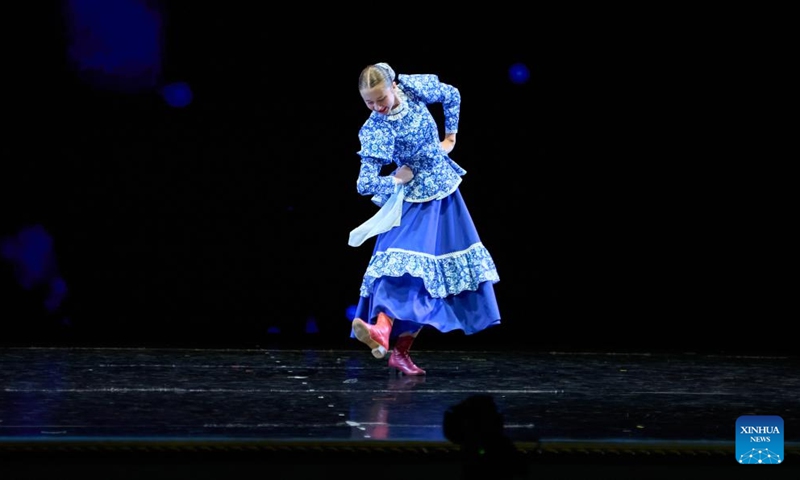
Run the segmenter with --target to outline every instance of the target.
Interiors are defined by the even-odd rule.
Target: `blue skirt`
[[[459,190],[443,199],[419,203],[405,202],[400,225],[375,237],[375,245],[360,288],[360,298],[354,316],[373,324],[381,311],[394,319],[393,336],[425,326],[431,326],[442,332],[460,330],[469,335],[500,323],[500,316],[493,285],[500,280],[492,257],[481,241]]]

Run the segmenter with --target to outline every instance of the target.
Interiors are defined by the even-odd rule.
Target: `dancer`
[[[370,347],[375,358],[383,358],[390,352],[389,365],[396,372],[408,375],[425,375],[426,371],[415,365],[408,352],[423,327],[431,327],[443,332],[461,330],[469,335],[501,323],[494,289],[499,277],[493,258],[481,241],[459,189],[465,170],[448,156],[455,146],[460,114],[460,92],[454,86],[441,82],[436,74],[399,75],[385,62],[364,67],[359,78],[359,93],[371,113],[359,131],[361,165],[356,186],[359,194],[368,196],[381,208],[375,216],[351,232],[349,245],[356,246],[375,236],[375,245],[360,287],[360,297],[352,324],[351,335]],[[427,105],[438,102],[442,104],[444,115],[444,139],[440,140],[438,126]],[[381,175],[381,168],[392,163],[396,168],[391,175]]]

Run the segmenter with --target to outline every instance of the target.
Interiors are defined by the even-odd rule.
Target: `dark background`
[[[195,98],[184,108],[169,107],[154,90],[127,91],[76,71],[67,55],[70,39],[62,3],[19,7],[4,38],[5,123],[2,150],[2,234],[8,239],[37,224],[53,238],[53,262],[68,291],[58,309],[46,310],[47,283],[24,288],[13,261],[2,262],[2,344],[360,347],[349,338],[348,307],[355,304],[373,241],[355,249],[347,245],[348,232],[375,212],[373,204],[354,190],[359,167],[357,131],[369,113],[357,93],[357,75],[366,64],[387,61],[400,73],[435,73],[460,89],[463,98],[458,144],[451,156],[468,171],[461,189],[484,242],[494,256],[502,280],[495,286],[504,324],[471,337],[430,332],[417,348],[474,347],[795,352],[791,340],[779,332],[796,317],[793,305],[788,311],[788,233],[792,222],[783,169],[788,157],[778,149],[785,131],[770,110],[781,96],[784,77],[753,49],[748,26],[730,30],[706,17],[644,15],[623,21],[609,11],[562,15],[496,9],[466,22],[448,14],[386,9],[377,4],[349,13],[292,7],[279,13],[244,3],[163,3],[162,81],[188,81]],[[510,83],[507,68],[517,61],[531,68],[529,83]]]

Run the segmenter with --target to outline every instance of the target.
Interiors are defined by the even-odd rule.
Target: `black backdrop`
[[[496,287],[504,325],[476,336],[430,334],[424,346],[609,349],[792,350],[787,341],[758,327],[784,322],[779,304],[788,289],[775,274],[782,236],[764,210],[759,179],[738,166],[753,162],[761,123],[750,114],[755,107],[734,46],[715,44],[701,31],[677,31],[663,26],[566,21],[557,27],[545,16],[525,18],[511,10],[484,25],[416,18],[404,12],[367,13],[344,23],[289,14],[263,15],[257,8],[200,6],[175,2],[165,11],[163,75],[192,84],[195,100],[187,108],[169,108],[155,92],[124,93],[90,87],[69,69],[61,10],[20,12],[25,33],[6,33],[7,124],[3,146],[3,234],[8,237],[31,225],[42,225],[51,236],[58,269],[69,291],[62,305],[51,313],[42,308],[47,287],[25,289],[17,282],[13,263],[2,263],[2,343],[46,343],[227,346],[304,345],[352,346],[346,309],[355,302],[371,246],[347,247],[347,233],[375,211],[369,200],[356,194],[358,128],[368,113],[357,92],[356,75],[367,62],[388,61],[401,73],[434,73],[460,88],[463,99],[460,132],[452,157],[468,171],[461,189],[484,241],[494,256],[502,280]],[[532,73],[528,84],[509,83],[507,69],[512,62],[526,62]]]

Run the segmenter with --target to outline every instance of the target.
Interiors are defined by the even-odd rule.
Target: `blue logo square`
[[[779,416],[744,415],[738,418],[736,422],[735,447],[736,459],[739,464],[770,465],[783,463],[784,458],[784,420]]]

